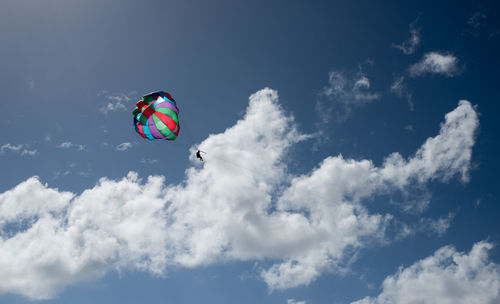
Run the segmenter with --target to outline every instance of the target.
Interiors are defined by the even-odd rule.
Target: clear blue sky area
[[[0,215],[0,303],[271,303],[275,304],[500,303],[499,161],[499,129],[500,5],[494,1],[123,1],[1,0],[0,5]],[[180,133],[176,141],[149,141],[137,135],[132,124],[132,112],[143,95],[156,91],[170,92],[179,106]],[[198,161],[193,152],[203,149],[205,162]]]

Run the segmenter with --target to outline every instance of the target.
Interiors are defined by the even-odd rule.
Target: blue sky
[[[499,5],[492,1],[423,1],[415,2],[387,1],[382,4],[371,1],[211,1],[4,1],[0,3],[0,88],[1,115],[0,166],[4,173],[0,179],[0,303],[258,303],[313,304],[450,303],[496,303],[500,301],[500,279],[498,183],[498,76],[500,45]],[[131,112],[142,95],[159,90],[168,91],[177,100],[181,130],[176,141],[146,141],[134,131]],[[203,163],[196,160],[194,152],[199,148],[207,152]]]

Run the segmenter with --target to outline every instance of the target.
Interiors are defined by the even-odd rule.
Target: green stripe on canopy
[[[157,116],[153,114],[153,116],[152,116],[155,123],[156,128],[158,129],[160,133],[166,137],[173,133],[172,132]]]
[[[173,110],[169,108],[165,107],[160,107],[162,108],[156,108],[156,111],[164,114],[168,116],[178,124],[178,118],[177,113]]]

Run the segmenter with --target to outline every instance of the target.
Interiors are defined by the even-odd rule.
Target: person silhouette
[[[204,161],[201,155],[202,152],[204,153],[206,152],[204,152],[200,150],[199,149],[196,153],[196,157],[200,159],[202,161]]]

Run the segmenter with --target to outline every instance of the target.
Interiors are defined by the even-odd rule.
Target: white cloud
[[[112,96],[106,96],[106,99],[111,100],[117,102],[126,102],[131,100],[131,96],[130,98],[129,94],[120,94],[122,95]]]
[[[482,26],[483,26],[487,18],[485,14],[481,11],[477,11],[479,12],[475,12],[467,21],[467,25],[475,29],[477,29]]]
[[[415,132],[415,130],[413,126],[414,125],[409,124],[405,126],[405,130],[409,132]]]
[[[470,152],[474,142],[473,134],[477,124],[477,116],[471,104],[463,100],[458,107],[447,115],[439,135],[428,139],[412,158],[405,160],[398,154],[391,155],[381,167],[375,167],[371,161],[345,159],[341,156],[327,158],[308,174],[294,176],[287,173],[286,161],[288,148],[308,137],[297,132],[293,117],[286,115],[278,104],[277,92],[265,89],[252,95],[245,116],[225,132],[211,135],[197,146],[207,152],[204,163],[196,161],[193,147],[189,153],[194,166],[186,170],[186,179],[177,185],[165,185],[163,177],[153,176],[143,183],[134,172],[120,180],[101,179],[96,186],[77,195],[52,189],[33,178],[0,195],[0,207],[8,211],[0,212],[0,248],[0,267],[4,279],[0,281],[0,293],[17,293],[36,299],[53,297],[67,285],[98,278],[113,270],[127,269],[147,271],[155,275],[163,275],[169,268],[192,267],[234,260],[259,261],[275,261],[268,268],[258,267],[259,273],[270,289],[280,289],[309,284],[325,272],[341,271],[357,250],[385,237],[385,230],[392,215],[371,214],[363,205],[364,200],[418,183],[423,184],[432,180],[446,180],[458,174],[465,182],[470,165]],[[3,232],[6,223],[20,227],[17,231]]]
[[[115,149],[119,151],[125,151],[129,149],[133,146],[132,143],[128,142],[123,142],[125,143],[122,143],[116,146]]]
[[[118,101],[119,102],[111,103],[111,102],[100,108],[99,111],[104,114],[108,114],[109,112],[121,110],[126,110],[126,106],[122,103]]]
[[[330,71],[329,76],[328,85],[321,90],[320,95],[327,100],[320,100],[316,106],[317,110],[320,114],[323,121],[327,123],[334,117],[341,122],[347,119],[352,109],[363,105],[372,101],[380,98],[380,94],[375,92],[370,92],[370,81],[361,71],[353,75],[339,71]]]
[[[69,149],[73,147],[80,151],[84,151],[86,148],[86,146],[81,144],[75,144],[71,142],[67,141],[69,142],[63,142],[57,146],[55,147],[63,149]]]
[[[9,143],[1,145],[0,148],[0,155],[5,155],[6,151],[10,151],[21,155],[22,156],[28,155],[29,156],[33,156],[38,153],[37,149],[29,149],[29,145],[25,144],[21,144],[15,145]]]
[[[64,142],[60,144],[56,147],[59,148],[67,149],[73,147],[73,143],[69,142]]]
[[[401,222],[397,222],[396,224],[398,232],[395,239],[402,239],[417,233],[426,233],[430,235],[436,235],[440,237],[446,234],[451,225],[451,223],[455,216],[455,213],[451,212],[445,217],[433,218],[421,218],[417,223],[409,225]]]
[[[411,111],[415,110],[414,109],[414,106],[412,98],[412,94],[407,88],[405,84],[405,76],[401,76],[396,78],[392,84],[391,83],[390,91],[398,96],[398,97],[407,99]]]
[[[329,84],[323,88],[322,94],[328,97],[335,98],[337,102],[346,104],[359,105],[380,98],[380,93],[367,92],[370,88],[370,81],[363,73],[359,73],[352,77],[347,76],[344,72],[333,71],[329,73]]]
[[[32,177],[14,188],[1,194],[0,195],[0,227],[4,227],[6,223],[18,221],[21,219],[27,219],[39,215],[48,215],[52,213],[58,213],[62,211],[67,201],[73,197],[73,194],[66,192],[60,192],[56,189],[48,189],[46,185],[42,185],[37,177]]]
[[[106,115],[110,112],[115,111],[123,110],[127,110],[127,105],[126,107],[124,103],[128,103],[132,100],[132,96],[133,96],[137,93],[135,92],[129,92],[131,93],[116,95],[117,96],[110,95],[106,95],[105,97],[109,102],[104,106],[99,109],[100,112]]]
[[[0,269],[2,269],[2,279],[0,283],[0,293],[8,292],[21,294],[34,299],[44,299],[53,297],[66,285],[101,277],[110,269],[122,269],[133,268],[159,274],[165,263],[164,256],[166,223],[164,219],[164,202],[162,198],[163,178],[151,176],[143,186],[135,174],[131,174],[119,181],[110,181],[102,178],[95,187],[87,190],[78,196],[68,192],[62,192],[41,184],[37,178],[31,178],[9,191],[0,194],[0,226],[2,230],[0,237]],[[3,232],[6,224],[18,224],[19,230],[14,233]]]
[[[367,297],[351,304],[410,304],[414,303],[429,304],[492,304],[500,302],[500,265],[491,262],[487,253],[494,246],[490,243],[484,241],[475,244],[469,253],[458,252],[451,246],[444,247],[438,250],[431,256],[419,261],[407,268],[400,268],[397,273],[386,278],[382,285],[382,292],[376,297]]]
[[[421,41],[420,34],[420,28],[415,28],[415,25],[416,21],[410,24],[410,37],[406,40],[401,43],[402,44],[397,44],[391,43],[391,47],[401,50],[404,54],[408,55],[413,54],[419,45]]]
[[[455,215],[454,213],[450,213],[445,217],[440,217],[437,219],[430,219],[424,218],[420,220],[421,231],[422,230],[427,230],[428,232],[437,234],[439,236],[443,236],[447,231],[451,225],[451,223]]]
[[[477,114],[468,101],[460,101],[459,106],[454,110],[446,115],[446,121],[441,127],[440,134],[427,140],[412,158],[404,161],[399,153],[392,153],[385,161],[382,167],[376,168],[370,160],[344,160],[342,156],[326,158],[313,173],[292,179],[291,184],[278,201],[277,209],[298,217],[290,227],[297,226],[302,218],[307,224],[296,229],[295,239],[316,240],[316,247],[304,246],[293,255],[289,255],[284,263],[275,265],[263,273],[264,280],[273,288],[286,288],[310,283],[321,273],[342,261],[348,249],[363,247],[365,237],[382,237],[388,216],[369,214],[360,202],[364,199],[385,191],[403,190],[407,187],[425,183],[432,180],[447,180],[458,174],[463,181],[467,182],[474,137],[474,133],[478,126]]]
[[[404,82],[404,76],[399,76],[401,77],[396,78],[392,84],[390,88],[390,90],[399,96],[402,96],[403,94],[403,90],[405,89]]]
[[[293,299],[288,299],[287,302],[287,304],[306,304],[306,301],[297,301]]]
[[[6,150],[8,150],[20,153],[20,152],[25,145],[21,144],[15,145],[13,145],[9,143],[8,143],[6,144],[5,144],[0,147],[0,151],[3,153],[5,153]]]
[[[487,30],[487,17],[483,10],[482,9],[476,12],[475,12],[468,18],[467,23],[467,27],[463,32],[463,34],[470,35],[477,38],[478,37],[484,32]]]
[[[80,171],[79,174],[80,176],[85,177],[90,177],[92,174],[91,170],[88,170],[84,171]]]
[[[70,174],[72,172],[69,170],[59,170],[55,172],[54,175],[53,179],[58,179],[58,178],[66,176]]]
[[[159,162],[159,160],[157,159],[143,158],[139,161],[142,163],[151,165],[158,164]]]
[[[463,182],[468,182],[468,172],[470,168],[470,164],[475,137],[475,132],[479,125],[477,113],[468,101],[461,100],[457,108],[445,116],[445,123],[441,125],[440,134],[432,138],[428,138],[424,144],[419,148],[414,157],[412,157],[407,161],[403,160],[402,156],[398,153],[394,153],[385,159],[384,166],[381,171],[382,176],[387,180],[391,180],[400,187],[406,184],[411,180],[422,182],[426,180],[440,178],[446,181],[456,174],[460,175]]]
[[[27,150],[29,149],[24,149],[21,153],[22,156],[26,155],[33,156],[38,152],[37,149]]]
[[[458,59],[454,55],[446,53],[430,52],[425,54],[423,58],[418,62],[409,67],[409,72],[410,76],[415,77],[421,76],[427,74],[440,74],[448,77],[452,77],[461,73],[461,71],[458,65]]]

